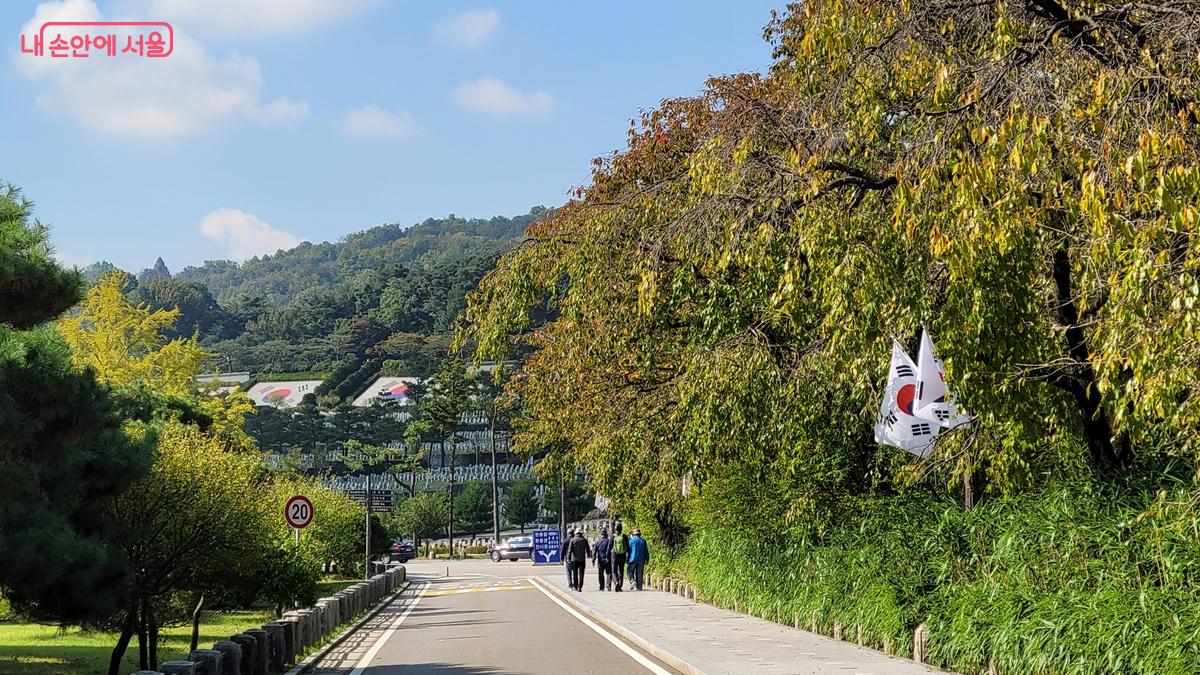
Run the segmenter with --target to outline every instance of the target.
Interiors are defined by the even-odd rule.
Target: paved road
[[[407,566],[412,584],[403,596],[320,662],[311,672],[323,675],[477,675],[504,674],[557,675],[565,672],[602,675],[645,673],[667,674],[675,672],[579,616],[526,580],[530,576],[562,574],[561,566],[535,568],[528,562],[465,561],[447,564],[442,561],[411,561]],[[596,582],[589,578],[587,589]]]

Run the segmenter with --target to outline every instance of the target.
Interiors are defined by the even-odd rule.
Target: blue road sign
[[[557,529],[551,530],[533,530],[533,550],[532,555],[534,564],[560,564],[560,534]]]

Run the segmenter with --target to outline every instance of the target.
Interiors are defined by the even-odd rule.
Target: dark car
[[[389,561],[404,563],[416,557],[416,548],[412,542],[403,541],[394,543],[391,549]]]
[[[532,536],[515,536],[509,538],[497,546],[493,547],[490,553],[490,557],[494,562],[498,562],[503,559],[514,561],[520,559],[532,559],[533,541]]]

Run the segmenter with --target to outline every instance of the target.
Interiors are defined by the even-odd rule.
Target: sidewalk
[[[906,659],[895,658],[852,644],[689,600],[673,594],[650,590],[616,593],[595,591],[596,580],[592,574],[587,575],[583,593],[568,592],[563,574],[538,578],[583,613],[601,621],[611,631],[636,635],[655,649],[649,652],[667,663],[681,662],[691,667],[683,671],[711,675],[744,675],[748,673],[782,675],[845,673],[859,675],[910,675],[942,672]],[[654,651],[662,652],[674,658],[664,658]]]

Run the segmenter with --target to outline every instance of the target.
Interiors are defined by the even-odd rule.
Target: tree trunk
[[[142,599],[140,605],[140,609],[137,624],[137,631],[139,654],[139,668],[142,670],[149,670],[148,636],[147,631],[146,613],[147,601]]]
[[[448,526],[447,530],[448,548],[448,558],[453,557],[454,549],[453,527],[454,523],[454,507],[453,503],[454,497],[453,491],[455,480],[455,454],[452,449],[450,457],[448,492]]]
[[[148,605],[147,609],[149,646],[149,670],[157,670],[158,664],[158,647],[159,627],[156,619],[154,618],[152,605]]]
[[[490,421],[491,486],[492,490],[493,532],[493,543],[499,543],[499,529],[500,525],[498,497],[497,461],[495,431],[495,416],[493,415]]]
[[[1072,293],[1070,256],[1067,247],[1063,246],[1054,253],[1053,276],[1056,288],[1059,321],[1065,330],[1065,340],[1069,356],[1077,365],[1077,371],[1055,379],[1053,383],[1069,392],[1074,398],[1081,414],[1083,429],[1093,465],[1100,470],[1113,470],[1128,464],[1131,458],[1128,438],[1126,434],[1114,435],[1109,416],[1101,398],[1083,328],[1079,323],[1079,312]]]
[[[565,499],[565,471],[560,472],[559,495],[560,499],[559,510],[559,517],[560,537],[566,537],[566,522]]]
[[[189,653],[198,649],[198,642],[201,614],[204,603],[204,595],[202,594],[192,614],[192,629]]]
[[[137,618],[136,601],[131,601],[127,616],[120,633],[119,638],[110,656],[108,675],[121,675],[121,663],[135,629]]]

